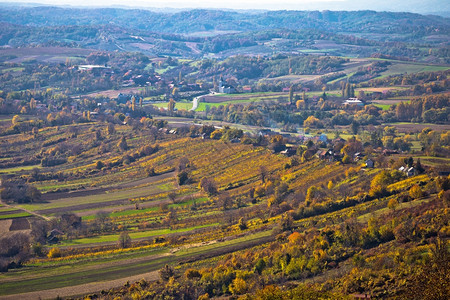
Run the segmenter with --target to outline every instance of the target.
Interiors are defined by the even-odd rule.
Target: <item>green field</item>
[[[381,108],[381,109],[386,111],[390,109],[391,105],[387,104],[382,104],[374,103],[373,105],[377,107]]]
[[[23,166],[10,168],[0,169],[0,173],[14,173],[22,171],[26,171],[31,170],[35,168],[39,168],[42,166],[40,165],[32,165],[30,166]]]
[[[17,213],[2,215],[0,215],[0,220],[3,219],[11,219],[18,218],[27,217],[31,216],[31,214],[27,212],[19,212],[21,213]]]
[[[178,109],[186,110],[190,110],[191,109],[193,104],[188,102],[176,102],[175,108]],[[163,108],[167,109],[168,105],[168,102],[163,102],[159,103],[151,103],[151,105],[161,108]]]
[[[188,232],[197,229],[209,227],[213,227],[219,225],[218,223],[212,223],[214,224],[202,225],[188,228],[176,229],[173,230],[169,229],[164,229],[148,231],[138,232],[134,232],[128,234],[133,239],[137,239],[146,238],[164,235],[175,233]],[[94,246],[95,244],[113,242],[117,242],[120,234],[110,235],[98,236],[90,238],[84,238],[80,239],[68,240],[58,244],[58,247],[66,246],[83,245],[88,244]]]
[[[448,70],[449,68],[450,67],[441,66],[427,65],[423,64],[405,63],[398,63],[398,62],[392,64],[388,66],[388,70],[382,72],[380,77],[384,77],[392,75],[408,73],[431,72]]]

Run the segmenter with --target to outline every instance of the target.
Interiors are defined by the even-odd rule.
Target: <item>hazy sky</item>
[[[211,8],[234,9],[258,9],[281,10],[359,10],[365,9],[381,11],[398,11],[421,12],[448,11],[449,9],[450,1],[446,0],[224,0],[220,1],[206,0],[169,0],[165,1],[161,0],[89,0],[0,0],[0,2],[31,2],[55,5],[88,6],[106,7],[117,6],[140,7],[169,8]]]

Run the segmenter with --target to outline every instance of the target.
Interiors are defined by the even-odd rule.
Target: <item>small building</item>
[[[365,155],[363,153],[359,152],[358,152],[354,154],[354,160],[355,162],[360,160],[364,158]]]
[[[224,93],[228,94],[235,93],[236,89],[232,86],[228,84],[223,82],[223,78],[221,77],[219,81],[218,88],[218,92],[220,93]]]
[[[362,106],[365,104],[362,101],[356,98],[350,98],[346,100],[345,100],[343,104],[346,105],[353,105]]]
[[[388,156],[396,154],[398,154],[398,151],[394,150],[386,149],[383,150],[383,155]]]
[[[417,170],[413,167],[412,167],[403,166],[398,169],[399,171],[404,173],[409,177],[417,175]]]
[[[50,244],[58,243],[60,239],[59,237],[65,234],[61,231],[57,229],[53,229],[50,233],[47,239],[47,242]]]
[[[221,93],[230,94],[235,93],[235,88],[233,86],[226,84],[219,86],[219,93]]]
[[[374,163],[371,159],[367,159],[365,162],[367,168],[374,168]]]
[[[296,149],[292,147],[286,147],[286,149],[280,152],[282,154],[288,157],[290,157],[296,154]]]
[[[244,86],[242,89],[244,93],[251,93],[252,91],[252,87],[250,86]]]
[[[413,167],[411,167],[406,170],[406,174],[408,177],[415,176],[417,173],[416,169]]]
[[[270,129],[261,129],[258,134],[261,136],[265,136],[267,135],[269,136],[274,135],[277,133],[275,132],[274,132]]]

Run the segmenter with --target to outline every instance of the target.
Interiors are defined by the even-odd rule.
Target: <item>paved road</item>
[[[218,94],[215,92],[211,92],[213,93],[210,93],[206,95],[202,95],[194,98],[193,101],[193,107],[189,110],[191,111],[195,111],[198,107],[199,102],[200,102],[202,97],[206,96],[210,96]]]

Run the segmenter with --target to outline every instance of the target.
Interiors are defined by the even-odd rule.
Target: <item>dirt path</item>
[[[55,298],[59,296],[66,296],[83,295],[96,292],[103,290],[107,290],[124,285],[127,282],[135,282],[144,279],[148,281],[154,281],[159,279],[158,271],[153,271],[146,273],[137,275],[119,279],[102,282],[98,282],[67,287],[48,290],[19,294],[4,296],[0,296],[0,299],[10,300],[15,299],[46,299]]]

